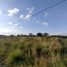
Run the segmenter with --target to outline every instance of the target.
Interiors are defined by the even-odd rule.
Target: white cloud
[[[20,18],[23,19],[24,17],[24,15],[20,15]]]
[[[49,16],[48,15],[48,13],[45,13],[45,17]]]
[[[12,22],[7,23],[11,25],[14,23]]]
[[[29,14],[27,15],[26,15],[24,19],[30,19],[31,17],[31,15]]]
[[[32,13],[34,9],[34,7],[30,8],[27,8],[27,9],[29,12],[29,14],[33,14]]]
[[[34,7],[30,8],[27,8],[28,13],[27,13],[25,17],[22,13],[20,16],[21,19],[26,20],[30,20],[32,18],[32,14],[34,9]]]
[[[31,19],[31,15],[29,14],[25,15],[27,16],[21,15],[20,14],[20,18],[24,20],[30,20]]]
[[[19,24],[16,23],[13,25],[17,26]]]
[[[48,26],[48,23],[47,22],[43,22],[43,25]]]
[[[16,14],[20,11],[18,8],[14,8],[12,9],[8,9],[8,16],[12,16]]]
[[[0,9],[0,14],[2,14],[2,11]]]
[[[13,35],[20,34],[21,34],[23,30],[23,25],[21,29],[21,25],[20,27],[12,25],[7,25],[9,26],[4,26],[0,28],[0,34],[6,35],[15,34]]]
[[[30,8],[27,8],[28,12],[28,13],[25,17],[24,19],[30,20],[31,19],[34,8],[34,7]]]
[[[8,24],[13,26],[13,27],[18,25],[18,23],[9,22]]]
[[[5,34],[10,32],[9,28],[5,27],[1,27],[3,28],[0,28],[0,34]]]

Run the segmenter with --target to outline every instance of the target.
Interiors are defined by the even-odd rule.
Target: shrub
[[[18,49],[16,50],[15,50],[9,53],[8,56],[7,60],[7,64],[14,64],[12,65],[17,64],[23,63],[24,59],[23,57],[22,59],[22,52]]]
[[[43,34],[39,32],[38,34],[37,32],[37,36],[43,36]]]

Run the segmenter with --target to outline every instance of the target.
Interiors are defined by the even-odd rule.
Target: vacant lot
[[[67,67],[67,38],[53,37],[16,37],[13,36],[9,37],[1,37],[0,40],[0,67]]]

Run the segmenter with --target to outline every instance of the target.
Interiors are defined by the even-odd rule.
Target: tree
[[[18,33],[17,37],[21,37],[20,36]]]
[[[37,32],[37,36],[43,36],[43,34],[39,32],[38,34]]]
[[[14,37],[14,35],[11,35],[9,36]]]
[[[42,34],[45,36],[49,36],[49,34],[47,33]]]
[[[33,33],[29,33],[29,36],[33,36]]]

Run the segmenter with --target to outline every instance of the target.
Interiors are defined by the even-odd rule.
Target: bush
[[[7,64],[18,64],[23,63],[24,59],[23,57],[22,59],[22,52],[18,49],[16,50],[15,50],[9,53],[8,56],[7,60]]]
[[[43,34],[39,32],[38,34],[37,32],[37,36],[43,36]]]

